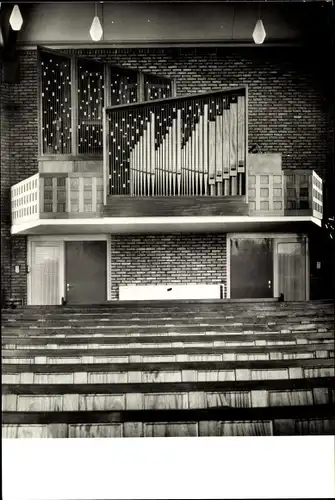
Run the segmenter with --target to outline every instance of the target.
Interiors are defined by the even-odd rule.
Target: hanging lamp
[[[18,5],[16,3],[13,8],[9,21],[11,28],[15,31],[20,31],[21,28],[23,23],[23,19]]]
[[[103,35],[103,31],[99,18],[97,14],[97,4],[95,4],[95,16],[92,23],[90,30],[90,35],[93,41],[100,41]]]
[[[259,9],[258,20],[255,26],[252,37],[256,45],[257,44],[262,44],[264,41],[266,37],[266,33],[263,22],[262,23],[260,12],[260,3],[259,5]]]

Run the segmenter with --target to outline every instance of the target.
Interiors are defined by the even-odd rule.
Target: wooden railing
[[[285,177],[285,214],[290,215],[308,213],[321,220],[323,216],[323,184],[322,179],[318,176],[314,170],[292,169],[293,170],[284,169]]]
[[[39,195],[40,185],[39,183],[40,179],[39,173],[26,179],[11,187],[11,211],[13,224],[28,222],[39,218],[40,208],[40,199]]]
[[[219,196],[244,195],[246,183],[247,105],[247,89],[244,87],[217,92],[107,108],[105,112],[105,138],[104,165],[107,190],[105,195],[162,196]]]
[[[103,205],[103,179],[102,174],[92,173],[63,173],[53,174],[39,173],[17,184],[11,188],[12,198],[12,223],[15,225],[43,218],[56,218],[97,217],[101,216]]]

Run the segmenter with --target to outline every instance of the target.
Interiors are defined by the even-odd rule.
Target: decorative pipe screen
[[[103,127],[102,112],[104,104],[104,65],[94,61],[80,60],[78,62],[78,154],[101,154],[103,147]]]
[[[171,80],[162,77],[158,77],[154,75],[144,74],[144,101],[169,98],[173,96],[172,91],[172,84]]]
[[[43,154],[71,154],[71,137],[72,133],[71,124],[71,70],[70,66],[71,62],[68,57],[41,52],[40,54],[41,74],[41,105],[42,150]]]
[[[246,147],[246,88],[220,92],[169,99],[150,103],[114,107],[106,109],[106,151],[109,167],[109,193],[113,195],[157,196],[200,196],[245,195]]]
[[[111,80],[111,106],[126,104],[130,104],[138,101],[138,73],[134,71],[129,71],[118,68],[113,67],[110,68],[111,74],[110,76]]]

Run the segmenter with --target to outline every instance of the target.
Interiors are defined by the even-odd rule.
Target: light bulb
[[[95,16],[92,23],[90,30],[90,35],[93,41],[97,41],[101,40],[103,34],[103,30],[98,16]]]
[[[259,19],[256,24],[253,33],[253,39],[256,44],[261,44],[264,42],[266,35],[266,34],[263,23],[261,19]]]
[[[18,5],[14,5],[9,21],[11,28],[15,31],[20,31],[21,27],[22,27],[23,21],[21,13]]]

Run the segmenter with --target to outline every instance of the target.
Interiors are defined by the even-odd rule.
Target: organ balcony
[[[223,91],[106,107],[103,111],[103,159],[100,169],[95,167],[95,172],[85,171],[51,172],[41,171],[11,188],[12,234],[81,233],[112,233],[182,231],[228,231],[285,228],[291,223],[303,225],[314,223],[320,226],[322,218],[322,179],[312,170],[282,169],[281,154],[248,154],[247,86]],[[89,170],[88,158],[84,170]]]

